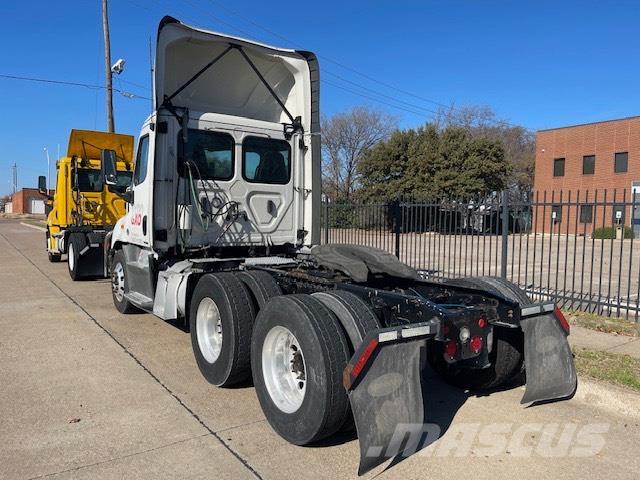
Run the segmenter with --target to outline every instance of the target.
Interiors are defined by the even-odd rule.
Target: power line
[[[382,104],[401,110],[411,113],[422,118],[426,115],[422,112],[421,112],[393,104],[373,97],[359,92],[347,87],[337,84],[325,79],[321,79],[321,83],[323,83],[359,96],[368,99],[373,100]]]
[[[35,82],[61,85],[82,87],[94,90],[103,90],[107,87],[100,85],[96,85],[77,82],[73,82],[49,79],[30,77],[21,76],[4,74],[0,74],[0,78],[14,80]],[[128,98],[150,100],[150,98],[131,93],[126,91],[114,88],[113,91]]]
[[[457,108],[416,94],[400,88],[396,86],[375,78],[354,68],[323,55],[318,54],[319,57],[335,65],[358,75],[368,80],[424,102],[430,103],[439,107],[451,110],[458,110]],[[296,42],[277,32],[270,29],[231,9],[221,2],[216,0],[209,0],[209,2],[218,6],[223,10],[245,22],[252,25],[269,34],[295,46]],[[351,81],[345,79],[327,70],[323,71],[344,81],[379,95],[394,99],[394,101],[410,105],[414,108],[424,108],[418,106],[381,93],[372,89],[369,89]],[[523,128],[530,130],[528,128],[502,120],[488,120],[492,123],[506,126]],[[435,112],[431,111],[431,113],[438,114]],[[297,48],[301,48],[298,44]]]
[[[356,87],[405,106],[417,110],[421,110],[429,114],[429,116],[438,115],[439,112],[408,102],[364,86],[349,80],[337,74],[323,68],[323,73],[326,73],[344,82]],[[217,22],[226,26],[234,30],[249,39],[263,43],[263,40],[259,39],[249,32],[240,28],[236,25],[230,23],[211,13],[207,10],[194,3],[190,0],[181,0],[185,3],[209,16]],[[324,82],[327,84],[337,88],[348,91],[354,94],[397,109],[408,111],[406,107],[391,104],[385,101],[354,91],[331,82]],[[294,44],[294,42],[283,36],[262,27],[247,18],[245,21],[254,25],[266,31],[288,43]],[[239,16],[223,5],[218,4],[225,10],[237,16]],[[414,111],[409,112],[424,117],[424,114],[419,114]]]
[[[338,84],[323,80],[323,83],[390,107],[424,117],[425,113],[432,118],[443,113],[429,108],[402,100],[398,98],[360,84],[346,78],[327,69],[323,69],[322,72],[352,86],[396,103],[394,104]],[[403,94],[437,106],[446,110],[464,112],[456,107],[432,100],[394,86],[328,57],[318,54],[318,57],[329,62],[354,73],[372,82],[376,83]],[[296,42],[281,34],[272,30],[229,8],[218,0],[208,0],[213,4],[217,5],[221,9],[249,24],[291,45],[296,46]],[[226,26],[239,33],[248,39],[263,43],[265,42],[248,31],[213,14],[208,10],[189,0],[181,0],[186,4],[209,16],[216,22]],[[532,131],[525,127],[502,120],[496,119],[484,119],[485,122],[495,125],[523,128],[528,131]],[[153,12],[146,6],[141,5],[134,0],[128,0],[132,3],[148,11]],[[297,48],[301,49],[301,46],[297,44]],[[186,20],[192,20],[185,16]],[[200,24],[199,20],[195,24]]]

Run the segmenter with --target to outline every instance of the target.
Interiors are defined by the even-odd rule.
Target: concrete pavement
[[[354,436],[339,437],[314,448],[295,447],[280,439],[265,420],[251,386],[219,390],[203,381],[193,359],[189,335],[178,327],[146,314],[122,316],[113,308],[108,280],[71,282],[64,263],[54,264],[47,262],[42,233],[13,221],[0,221],[0,468],[0,478],[266,478],[355,478],[359,452]],[[545,436],[535,425],[574,425],[579,429],[595,423],[608,425],[603,448],[597,454],[584,457],[565,455],[551,458],[537,453],[518,455],[507,446],[493,455],[482,454],[482,440],[475,439],[466,452],[430,455],[428,449],[383,472],[383,466],[366,476],[389,478],[501,478],[540,479],[599,477],[636,478],[640,465],[636,447],[640,442],[640,397],[620,389],[582,380],[576,397],[571,401],[526,408],[519,406],[522,387],[475,398],[444,384],[433,376],[429,385],[430,419],[446,433],[432,446],[461,441],[460,432],[473,426],[508,425],[511,433],[533,425],[528,442],[535,445]]]

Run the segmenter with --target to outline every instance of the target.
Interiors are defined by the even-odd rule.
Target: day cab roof
[[[319,131],[318,93],[319,89],[318,65],[315,55],[306,51],[278,48],[245,39],[186,25],[171,17],[164,17],[159,25],[154,73],[154,97],[156,108],[166,105],[185,108],[195,112],[208,112],[275,123],[290,123],[294,117],[299,117],[305,132]]]
[[[100,160],[102,150],[114,150],[119,160],[124,160],[127,164],[133,161],[134,137],[130,135],[88,130],[73,129],[71,132],[66,156],[70,158],[74,156],[88,160]]]

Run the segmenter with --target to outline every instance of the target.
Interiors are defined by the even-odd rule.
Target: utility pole
[[[12,197],[14,196],[17,191],[17,165],[18,164],[14,163],[13,168],[13,180]]]
[[[106,92],[107,127],[108,132],[114,132],[113,100],[112,76],[111,67],[110,37],[109,30],[107,0],[102,0],[102,18],[104,39],[105,57]]]

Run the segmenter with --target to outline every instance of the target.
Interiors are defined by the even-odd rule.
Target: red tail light
[[[360,356],[354,365],[351,371],[352,378],[355,378],[359,375],[376,348],[378,344],[378,339],[374,337],[369,343]]]
[[[477,353],[482,349],[483,343],[482,337],[478,336],[473,336],[470,342],[470,346],[471,350],[475,353]]]
[[[554,311],[554,313],[558,321],[563,329],[566,332],[567,336],[570,332],[570,325],[561,311],[557,306]]]
[[[480,318],[478,321],[478,325],[480,328],[484,328],[486,325],[486,320],[484,318]]]

